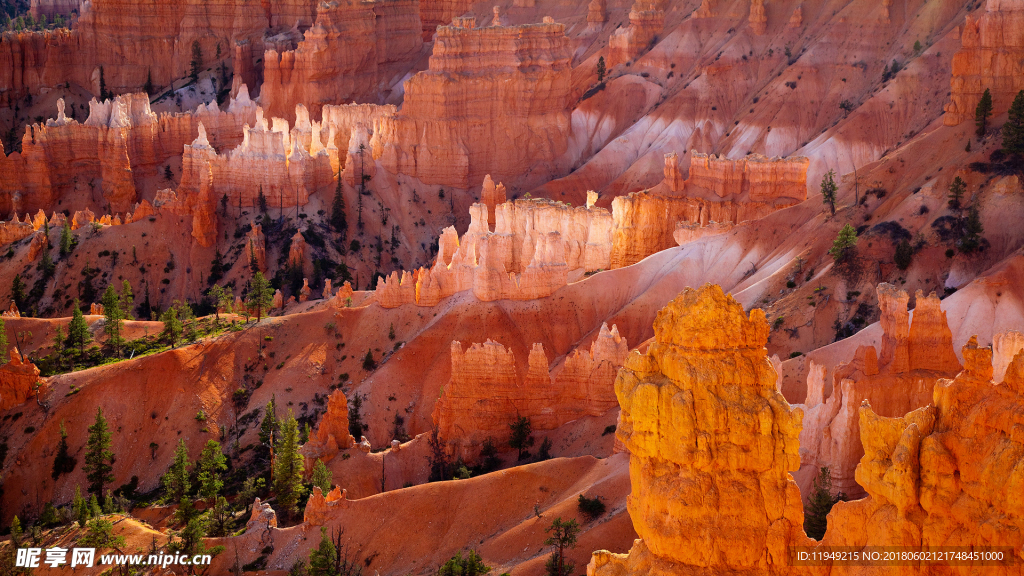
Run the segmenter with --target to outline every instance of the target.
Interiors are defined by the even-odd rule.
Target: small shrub
[[[796,285],[795,281],[791,280],[790,280],[786,282],[786,287],[791,289],[795,287],[796,287]]]
[[[587,498],[581,493],[578,498],[578,508],[581,514],[585,516],[589,521],[593,521],[606,512],[606,504],[601,500],[599,496],[592,498]]]
[[[602,436],[604,436],[610,434],[614,434],[617,428],[617,424],[613,424],[605,427],[604,432],[603,430]]]
[[[204,411],[205,410],[200,410],[196,413],[195,418],[195,420],[201,422],[205,421],[207,420],[207,416]]]
[[[790,354],[789,358],[795,358],[803,355],[803,353],[799,351],[795,351]]]

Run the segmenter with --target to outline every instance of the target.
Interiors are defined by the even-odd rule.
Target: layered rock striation
[[[439,27],[428,69],[406,81],[403,108],[398,115],[376,120],[371,141],[374,157],[391,173],[412,176],[427,184],[441,184],[464,189],[490,175],[507,183],[528,174],[536,165],[551,161],[567,150],[570,123],[571,45],[563,24],[548,22],[536,24],[476,28],[474,18],[457,18],[454,24]]]
[[[677,245],[674,236],[678,222],[698,223],[703,228],[711,223],[732,224],[761,218],[775,211],[801,202],[807,198],[806,179],[810,160],[804,157],[769,158],[756,154],[734,160],[692,151],[688,178],[684,180],[680,172],[678,154],[672,153],[665,155],[664,181],[652,189],[617,197],[613,201],[613,248],[610,267],[616,268],[633,264],[654,253]]]
[[[628,499],[628,511],[639,538],[627,555],[598,551],[587,568],[588,576],[645,574],[659,576],[705,573],[784,573],[787,569],[787,546],[806,544],[800,491],[788,471],[797,469],[802,410],[792,408],[775,388],[776,374],[765,349],[770,328],[761,309],[745,314],[741,305],[717,286],[707,285],[697,290],[688,288],[658,313],[654,326],[655,337],[645,354],[632,351],[614,383],[621,410],[617,435],[630,453],[631,494]]]
[[[960,33],[961,49],[953,56],[950,89],[950,101],[945,108],[944,124],[953,126],[975,118],[975,110],[985,90],[989,89],[992,99],[994,115],[998,115],[1008,110],[1016,94],[1024,88],[1024,79],[1020,72],[1020,61],[1024,56],[1024,3],[1012,0],[986,0],[984,12],[979,19],[968,13]]]
[[[503,444],[509,433],[509,423],[521,416],[529,418],[534,431],[551,430],[580,417],[600,415],[617,406],[612,383],[628,352],[628,345],[613,325],[610,330],[605,323],[588,351],[578,349],[566,359],[561,369],[549,376],[548,359],[541,343],[533,344],[526,367],[517,367],[512,350],[490,340],[482,344],[473,344],[466,351],[457,340],[451,344],[451,379],[444,387],[432,415],[440,437],[448,441],[457,456],[473,460],[488,437],[497,445]]]
[[[432,269],[421,268],[414,272],[395,272],[379,281],[376,290],[376,301],[383,307],[392,308],[406,304],[433,306],[442,299],[459,292],[470,291],[482,302],[504,299],[525,300],[546,297],[569,282],[570,274],[577,277],[588,271],[607,268],[611,251],[611,216],[606,209],[594,207],[574,207],[544,199],[521,199],[495,206],[495,231],[490,233],[487,225],[488,209],[486,204],[475,204],[470,208],[471,223],[460,241],[453,227],[446,228],[439,239],[439,252]]]
[[[261,89],[260,100],[268,115],[288,118],[297,104],[305,104],[315,118],[320,115],[323,104],[339,104],[353,100],[374,100],[387,91],[399,67],[416,57],[423,49],[418,0],[378,0],[371,2],[334,0],[318,4],[316,22],[305,33],[295,50],[280,52],[268,49],[264,56],[264,82]]]
[[[632,60],[649,50],[653,45],[656,38],[664,30],[666,14],[663,0],[636,0],[632,6],[629,15],[629,23],[627,27],[617,29],[609,38],[608,51],[609,55],[608,62],[609,67]]]

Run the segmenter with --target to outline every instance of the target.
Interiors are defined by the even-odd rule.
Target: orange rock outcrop
[[[1007,111],[1017,93],[1024,88],[1024,79],[1021,75],[1019,63],[1024,56],[1024,4],[1011,0],[990,0],[985,3],[985,11],[979,19],[968,13],[960,33],[961,49],[953,56],[950,89],[950,101],[945,108],[944,124],[954,126],[966,121],[974,121],[976,107],[985,90],[989,89],[992,99],[994,116]]]
[[[470,10],[472,3],[468,0],[421,0],[419,9],[422,26],[422,39],[426,42],[431,40],[439,26],[451,23],[454,18],[462,16]]]
[[[857,412],[862,402],[869,402],[882,416],[897,417],[929,404],[934,385],[940,378],[955,376],[961,368],[952,344],[952,336],[938,298],[934,293],[926,297],[918,290],[912,321],[907,308],[909,297],[905,292],[887,284],[880,284],[877,290],[883,332],[881,354],[872,346],[861,346],[852,360],[836,367],[832,372],[832,393],[825,399],[825,367],[812,363],[807,382],[807,398],[803,407],[805,412],[804,427],[801,433],[801,470],[794,475],[804,493],[809,493],[813,478],[821,466],[829,466],[835,489],[855,498],[863,493],[855,478],[856,467],[863,454],[860,440],[862,433]]]
[[[512,26],[475,27],[475,19],[467,18],[439,27],[428,69],[406,81],[403,108],[397,116],[380,118],[374,123],[372,143],[373,155],[389,173],[413,176],[427,184],[441,184],[465,189],[489,175],[508,183],[530,172],[533,167],[555,159],[567,149],[570,124],[571,61],[572,49],[563,24],[553,22]]]
[[[37,383],[40,383],[39,377],[40,371],[32,362],[23,362],[17,348],[12,348],[9,352],[10,360],[0,368],[0,412],[8,410],[13,407],[27,402],[35,392]]]
[[[828,530],[822,544],[828,546],[904,546],[916,548],[931,546],[1006,546],[1015,564],[1021,563],[1024,534],[1019,487],[1024,481],[1024,443],[1018,433],[1024,425],[1024,353],[1017,352],[1001,383],[992,382],[992,349],[979,347],[973,337],[963,349],[964,369],[954,380],[942,379],[935,385],[930,405],[898,417],[880,417],[869,404],[858,408],[864,455],[856,469],[857,480],[867,493],[869,498],[838,504],[829,516]],[[1011,573],[1012,568],[985,567],[993,573]]]
[[[392,308],[406,304],[433,306],[441,300],[456,293],[471,290],[481,302],[503,299],[528,300],[547,296],[568,283],[570,274],[580,275],[584,272],[607,268],[611,250],[610,238],[611,216],[606,209],[594,207],[574,207],[544,199],[522,199],[495,206],[495,231],[490,233],[487,226],[488,210],[486,204],[475,204],[470,208],[471,224],[460,242],[453,227],[446,228],[439,239],[439,253],[432,269],[421,268],[414,272],[394,272],[378,281],[375,300],[383,307]]]
[[[246,254],[250,260],[254,260],[259,270],[263,272],[267,272],[266,257],[266,240],[265,236],[262,232],[262,227],[254,222],[251,226],[251,230],[247,235],[247,247]]]
[[[769,158],[756,154],[734,160],[699,153],[692,151],[688,178],[683,180],[680,172],[678,154],[672,153],[665,155],[664,181],[653,189],[617,197],[613,201],[613,244],[610,267],[616,268],[633,264],[654,253],[677,245],[674,236],[679,222],[694,222],[703,227],[712,222],[732,224],[761,218],[777,210],[804,201],[807,195],[806,180],[810,160],[804,157],[782,158]]]
[[[306,249],[306,243],[301,231],[297,231],[295,235],[291,239],[288,258],[288,264],[291,266],[301,267],[304,260]]]
[[[389,84],[401,64],[418,56],[422,48],[422,32],[419,14],[419,3],[415,0],[379,0],[372,2],[353,2],[349,0],[335,0],[318,4],[316,22],[307,31],[295,50],[280,52],[268,49],[265,54],[264,82],[261,89],[260,102],[270,116],[290,117],[297,104],[305,104],[316,118],[324,104],[338,104],[353,100],[374,100],[389,88]]]
[[[301,447],[300,452],[305,457],[305,469],[310,472],[318,459],[326,463],[335,457],[339,451],[351,448],[356,440],[349,434],[349,415],[346,397],[340,389],[329,395],[327,409],[307,443]]]
[[[788,472],[799,468],[798,439],[803,411],[792,408],[775,388],[776,374],[765,349],[769,331],[764,312],[756,308],[747,316],[742,306],[717,286],[707,285],[697,290],[688,288],[658,313],[654,326],[655,338],[645,354],[633,351],[616,379],[615,390],[622,410],[616,434],[630,452],[631,493],[627,508],[639,538],[627,555],[597,551],[587,569],[588,576],[665,575],[709,573],[787,573],[789,546],[806,545],[800,491]]]
[[[748,21],[754,34],[759,36],[764,35],[767,29],[767,17],[764,5],[764,0],[751,0],[750,12],[748,17]]]
[[[451,343],[451,379],[445,386],[431,416],[441,438],[447,440],[457,455],[467,459],[475,458],[485,440],[489,438],[497,445],[501,445],[508,435],[509,423],[519,416],[530,418],[533,431],[551,430],[580,417],[601,415],[616,406],[612,383],[628,352],[628,345],[614,326],[609,330],[605,323],[588,352],[578,349],[567,358],[561,370],[550,377],[548,371],[549,362],[541,343],[534,344],[525,370],[518,370],[512,351],[493,341],[472,345],[465,351],[457,340]]]
[[[304,510],[303,523],[309,526],[323,526],[333,511],[344,508],[347,502],[346,492],[336,485],[325,497],[319,486],[315,486],[308,500]]]

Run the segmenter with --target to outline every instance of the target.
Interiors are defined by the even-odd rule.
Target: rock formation
[[[265,236],[262,232],[262,227],[254,222],[251,226],[251,230],[247,235],[247,245],[246,254],[250,261],[255,261],[257,268],[262,272],[267,272],[266,257],[266,241]]]
[[[633,264],[654,253],[677,245],[674,236],[677,222],[697,222],[703,227],[711,222],[734,224],[763,217],[779,209],[790,206],[806,199],[806,180],[809,161],[806,157],[769,158],[756,154],[734,160],[699,153],[692,151],[688,179],[683,180],[679,170],[677,153],[665,155],[664,181],[652,190],[616,197],[613,201],[613,244],[610,267],[616,268]]]
[[[470,208],[471,224],[460,242],[452,226],[445,230],[439,240],[439,252],[433,268],[414,271],[395,272],[379,281],[376,290],[376,300],[382,307],[391,308],[410,303],[432,307],[442,299],[459,292],[470,290],[482,301],[505,299],[528,300],[547,296],[568,282],[569,274],[609,268],[611,215],[603,208],[572,207],[545,199],[521,199],[495,206],[495,232],[489,232],[486,224],[488,211],[485,204],[475,204]]]
[[[468,0],[421,0],[419,9],[422,26],[422,38],[424,42],[430,41],[439,27],[452,22],[454,18],[462,16],[471,9],[472,3]]]
[[[608,19],[606,0],[591,0],[588,6],[588,13],[587,18],[588,24],[592,26],[596,25],[599,26],[604,24]]]
[[[1024,79],[1019,72],[1019,61],[1024,55],[1024,5],[1018,2],[1003,0],[990,0],[985,3],[985,12],[977,20],[972,14],[968,14],[960,32],[961,48],[953,57],[950,101],[945,108],[944,124],[954,126],[966,121],[973,121],[977,105],[986,89],[990,89],[993,105],[993,114],[997,116],[1006,111],[1019,91],[1024,88]]]
[[[45,16],[51,20],[57,15],[68,16],[73,12],[77,12],[80,8],[81,0],[31,0],[30,5],[30,13],[38,20],[41,16]]]
[[[327,463],[335,457],[340,450],[350,449],[356,441],[349,433],[349,416],[346,396],[340,389],[331,394],[328,400],[327,409],[317,426],[316,431],[311,436],[308,442],[301,447],[300,452],[305,458],[305,469],[311,471],[317,459]]]
[[[788,22],[788,28],[798,28],[802,27],[803,23],[803,16],[802,5],[798,5],[791,16]]]
[[[632,6],[629,15],[629,26],[617,29],[609,39],[608,48],[609,55],[607,65],[611,67],[634,59],[651,48],[655,37],[663,31],[666,17],[663,3],[659,0],[636,0]]]
[[[1017,331],[1007,331],[993,336],[993,377],[995,381],[1002,381],[1006,373],[1008,367],[1012,360],[1020,350],[1024,349],[1024,334]]]
[[[765,12],[764,0],[751,0],[750,11],[748,19],[752,32],[756,35],[760,36],[765,34],[767,27],[767,16]]]
[[[473,344],[465,351],[457,340],[451,343],[451,376],[435,406],[432,416],[440,437],[449,442],[457,455],[467,459],[476,458],[483,442],[489,438],[497,444],[502,444],[508,433],[509,422],[520,416],[530,418],[533,431],[551,430],[580,417],[601,415],[616,406],[612,383],[628,352],[627,344],[614,326],[609,330],[605,323],[588,352],[578,349],[566,359],[562,369],[552,376],[548,375],[548,360],[541,343],[534,344],[530,352],[526,369],[518,371],[512,351],[491,340],[481,344]]]
[[[180,155],[185,144],[192,141],[201,123],[209,130],[215,146],[241,142],[243,124],[256,121],[256,107],[244,89],[229,105],[227,112],[221,112],[215,105],[201,106],[193,113],[157,116],[150,109],[148,96],[144,94],[126,94],[104,102],[91,101],[89,117],[82,123],[66,117],[63,100],[58,101],[58,116],[43,123],[29,126],[22,141],[22,152],[0,158],[0,211],[32,211],[51,208],[58,200],[68,198],[77,204],[78,196],[88,196],[93,180],[100,183],[102,195],[114,213],[126,213],[139,198],[138,188],[144,178],[158,175],[161,165],[173,156]],[[62,169],[71,164],[76,170]],[[197,192],[200,185],[196,182],[193,186]]]
[[[23,362],[17,348],[12,348],[9,352],[10,360],[0,368],[0,413],[14,407],[24,403],[30,399],[35,392],[36,386],[40,382],[39,377],[40,371],[32,362]]]
[[[297,231],[295,235],[291,239],[289,250],[288,261],[289,266],[302,267],[304,260],[306,248],[306,243],[301,231]]]
[[[855,469],[863,454],[860,441],[861,433],[857,411],[863,401],[869,402],[882,416],[897,417],[928,404],[931,400],[933,387],[940,378],[954,376],[961,368],[953,349],[952,336],[938,298],[934,293],[926,297],[918,290],[912,321],[907,310],[909,298],[905,292],[887,284],[880,284],[877,290],[883,333],[881,354],[872,346],[860,346],[852,360],[834,368],[830,397],[826,398],[825,366],[813,366],[808,377],[804,427],[800,435],[802,467],[794,476],[804,493],[808,493],[815,475],[821,466],[830,466],[834,489],[855,498],[863,493],[855,478]]]
[[[489,230],[493,230],[496,222],[496,206],[507,201],[505,187],[500,182],[497,186],[489,174],[485,176],[481,193],[481,202],[487,206],[488,226]]]
[[[324,525],[330,515],[334,510],[343,508],[347,502],[346,492],[336,485],[325,497],[320,487],[315,486],[307,502],[304,512],[303,523],[312,526],[320,526]]]
[[[698,290],[688,288],[658,313],[654,325],[655,337],[646,354],[632,351],[614,383],[622,412],[616,434],[629,450],[631,490],[627,508],[639,537],[628,555],[597,551],[588,567],[588,576],[646,574],[658,576],[697,573],[783,573],[787,570],[788,546],[806,545],[800,491],[788,472],[799,467],[798,439],[803,411],[791,408],[775,387],[776,374],[764,348],[770,330],[763,311],[754,308],[748,318],[741,305],[716,286],[706,285]]]
[[[458,19],[451,25],[439,27],[428,69],[406,81],[403,108],[397,116],[379,118],[374,124],[372,141],[373,156],[391,173],[412,176],[427,184],[440,184],[466,189],[489,174],[505,183],[521,177],[537,165],[551,161],[566,150],[570,125],[571,45],[562,23],[551,23],[476,28],[474,18]]]
[[[372,2],[353,2],[349,0],[335,0],[318,4],[316,20],[296,49],[279,53],[275,49],[265,52],[264,82],[261,89],[260,100],[268,115],[288,118],[298,104],[305,104],[314,116],[319,116],[323,104],[338,104],[353,100],[375,100],[381,92],[387,89],[399,66],[418,56],[422,47],[422,33],[419,15],[419,3],[415,0],[380,0]]]
[[[1005,380],[995,385],[992,380],[991,349],[979,347],[973,337],[963,349],[964,369],[954,380],[942,379],[935,386],[930,406],[920,408],[903,416],[888,418],[877,415],[870,404],[858,408],[864,456],[857,467],[856,477],[869,498],[838,504],[829,516],[829,527],[822,544],[828,546],[905,546],[917,548],[931,546],[1006,546],[1012,550],[1014,563],[1021,562],[1021,547],[1024,543],[1024,525],[1019,510],[1018,488],[1024,480],[1024,444],[1016,431],[1024,425],[1024,353],[1018,353],[1007,369]],[[1000,568],[989,568],[999,574]]]

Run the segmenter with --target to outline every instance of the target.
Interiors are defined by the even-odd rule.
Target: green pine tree
[[[0,366],[2,366],[9,362],[7,333],[6,324],[4,320],[0,317]],[[2,465],[1,461],[0,465]]]
[[[988,88],[986,88],[975,110],[975,119],[977,128],[976,132],[977,138],[982,138],[986,132],[988,119],[991,115],[993,110],[993,104],[990,92]]]
[[[596,70],[598,78],[598,83],[603,83],[606,72],[606,65],[604,57],[600,56],[596,66]]]
[[[551,545],[556,547],[546,566],[547,574],[551,576],[568,576],[574,571],[574,564],[565,559],[565,549],[570,548],[575,548],[580,528],[578,523],[575,519],[564,521],[558,516],[546,530],[551,536],[545,541],[545,545]]]
[[[303,481],[303,456],[298,452],[299,446],[299,437],[298,424],[290,410],[289,415],[282,425],[280,438],[275,447],[275,491],[277,495],[277,500],[286,514],[293,515],[297,510],[297,504],[304,492]]]
[[[72,472],[76,465],[76,461],[74,457],[70,456],[68,442],[67,440],[68,436],[63,420],[60,422],[60,432],[61,436],[53,463],[51,475],[53,480],[57,480],[61,475]]]
[[[63,258],[69,255],[73,250],[76,244],[76,242],[67,219],[66,218],[64,224],[62,227],[59,245],[59,252],[61,257]]]
[[[855,248],[857,241],[857,234],[855,229],[850,224],[846,224],[841,230],[828,253],[833,257],[835,262],[838,263],[845,261],[852,253]]]
[[[78,349],[79,355],[83,354],[85,346],[92,341],[92,337],[81,310],[79,300],[75,299],[72,306],[72,319],[68,326],[68,332],[66,340],[67,346]]]
[[[831,215],[835,215],[836,207],[835,209],[837,186],[834,180],[834,170],[829,170],[823,177],[820,187],[824,204],[828,205],[830,209]]]
[[[1010,107],[1007,121],[1003,126],[1002,131],[1003,143],[1002,147],[1006,152],[1016,154],[1024,153],[1024,89],[1018,93]]]
[[[179,312],[176,307],[170,307],[161,315],[160,319],[163,324],[163,329],[161,333],[163,340],[175,348],[182,335],[182,323],[178,316]]]
[[[134,318],[132,310],[134,304],[135,298],[130,282],[126,279],[122,283],[120,298],[122,319],[127,320],[135,319]]]
[[[345,240],[347,229],[347,221],[345,211],[346,207],[344,198],[342,192],[342,184],[340,167],[339,166],[336,188],[332,203],[332,209],[330,222],[333,229],[341,234],[341,241]]]
[[[120,296],[114,288],[112,284],[107,286],[102,299],[102,303],[104,307],[104,314],[105,318],[104,331],[108,338],[108,342],[117,357],[121,357],[123,318],[123,310]]]
[[[94,424],[88,428],[88,438],[83,469],[89,482],[89,491],[95,496],[103,495],[106,485],[115,481],[112,473],[114,457],[114,453],[110,450],[111,442],[111,435],[109,431],[107,422],[103,415],[102,408],[98,407]]]
[[[186,497],[189,492],[191,484],[189,470],[191,464],[189,460],[188,451],[183,439],[179,439],[172,464],[162,478],[162,482],[167,494],[167,499],[172,502],[179,502]]]
[[[820,467],[819,473],[814,479],[811,493],[805,508],[804,528],[807,535],[816,540],[821,540],[825,533],[827,525],[827,516],[835,503],[842,499],[842,495],[834,496],[832,492],[832,480],[829,467]]]
[[[311,478],[313,486],[319,487],[324,495],[328,494],[333,489],[333,478],[332,474],[322,461],[318,459],[314,467]]]
[[[257,322],[261,320],[264,312],[269,309],[273,299],[273,293],[269,283],[260,271],[256,271],[250,285],[247,301],[246,303],[249,308],[256,310]]]
[[[272,398],[266,405],[264,411],[264,417],[261,423],[259,434],[259,438],[261,445],[269,449],[275,442],[278,436],[279,424],[276,414],[276,399],[273,395]]]
[[[84,528],[90,516],[90,511],[87,500],[83,496],[81,492],[80,486],[76,486],[74,496],[72,502],[72,508],[75,518],[78,522],[80,527]]]
[[[221,445],[217,441],[210,439],[207,443],[200,455],[196,465],[196,469],[198,473],[199,491],[199,496],[207,500],[214,499],[218,496],[223,485],[221,473],[227,470],[226,458],[222,451]]]
[[[19,274],[16,274],[12,280],[11,291],[11,298],[19,309],[25,308],[25,299],[26,295],[25,293],[26,285]]]
[[[966,183],[960,176],[956,176],[949,187],[948,206],[959,213],[962,208],[962,202],[966,189]]]
[[[532,432],[532,425],[530,419],[524,416],[520,416],[508,424],[511,431],[509,442],[509,447],[518,450],[518,459],[521,460],[528,455],[527,448],[533,445]]]
[[[461,551],[439,568],[436,576],[481,576],[490,572],[491,568],[485,565],[481,557],[473,550],[469,550],[468,554],[464,557]]]
[[[318,547],[310,552],[309,563],[308,576],[337,576],[338,572],[335,569],[335,562],[338,555],[337,547],[327,535],[326,527],[321,526],[321,541]]]

